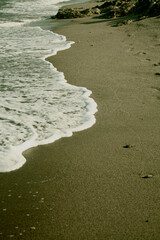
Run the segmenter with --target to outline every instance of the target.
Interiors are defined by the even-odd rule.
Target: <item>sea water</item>
[[[45,60],[48,56],[55,55],[58,51],[67,49],[71,47],[72,42],[67,41],[65,37],[57,34],[50,31],[48,26],[54,26],[54,21],[50,19],[50,16],[55,15],[59,8],[65,1],[62,3],[58,0],[1,0],[0,5],[0,172],[8,172],[20,168],[26,161],[22,153],[27,149],[34,146],[50,143],[62,137],[67,137],[71,136],[73,132],[82,130],[91,127],[95,122],[96,103],[90,96],[92,92],[83,87],[78,87],[68,84],[62,72],[58,72],[55,67]]]

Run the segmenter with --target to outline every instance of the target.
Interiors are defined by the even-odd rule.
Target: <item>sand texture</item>
[[[59,52],[56,56],[48,58],[58,70],[63,72],[68,82],[74,85],[86,87],[93,92],[92,96],[98,105],[98,111],[96,115],[96,124],[89,129],[76,133],[72,137],[61,139],[52,144],[31,149],[24,153],[28,161],[20,170],[0,175],[0,239],[49,240],[160,240],[160,74],[160,18],[151,18],[118,27],[114,27],[117,20],[95,19],[91,17],[72,20],[68,23],[54,30],[54,32],[65,35],[67,39],[75,42],[70,49]]]

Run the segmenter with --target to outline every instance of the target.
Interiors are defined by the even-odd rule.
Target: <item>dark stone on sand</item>
[[[126,144],[128,145],[123,146],[123,148],[130,148],[134,147],[130,144]]]
[[[142,178],[146,179],[147,178],[152,178],[153,176],[154,175],[149,174],[147,175],[142,176]]]
[[[158,72],[154,74],[157,76],[160,76],[160,73]]]
[[[160,62],[153,64],[153,66],[160,66]]]

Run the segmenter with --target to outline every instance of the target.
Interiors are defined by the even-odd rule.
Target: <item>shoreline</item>
[[[0,233],[3,240],[14,235],[14,239],[30,239],[35,240],[39,239],[98,240],[112,239],[117,240],[151,239],[158,240],[160,232],[159,227],[160,222],[159,211],[160,164],[159,160],[160,152],[159,146],[160,142],[159,131],[160,127],[159,98],[159,77],[155,73],[160,72],[159,63],[160,34],[158,28],[160,20],[156,18],[148,19],[119,27],[113,27],[115,20],[97,19],[87,18],[73,19],[68,24],[55,28],[54,32],[64,35],[70,40],[76,42],[69,50],[62,51],[48,59],[58,70],[63,72],[68,83],[78,86],[82,86],[92,91],[91,97],[96,101],[98,108],[96,115],[96,124],[86,130],[75,133],[69,138],[63,138],[51,144],[45,145],[30,149],[24,153],[27,160],[26,164],[17,171],[0,174],[1,204],[1,226]],[[150,174],[151,178],[141,178]]]
[[[1,156],[2,159],[6,157],[6,156],[8,152],[8,158],[4,159],[3,163],[1,160],[0,168],[0,172],[3,173],[17,170],[23,166],[25,164],[26,160],[23,155],[23,152],[25,152],[31,148],[32,148],[43,145],[52,143],[63,137],[67,137],[72,136],[73,132],[81,131],[88,128],[93,125],[95,121],[93,116],[93,119],[90,119],[87,124],[81,124],[81,126],[70,129],[69,130],[67,129],[65,135],[63,130],[62,132],[51,137],[46,140],[39,142],[36,141],[36,137],[34,136],[29,140],[19,145],[15,146],[11,146],[11,149],[9,154],[8,151],[4,149],[4,155]],[[52,53],[46,55],[41,58],[44,61],[49,63],[54,69],[54,66],[46,59],[57,54],[57,52],[65,50],[65,48],[63,49],[64,48],[57,50],[56,49],[54,54]],[[87,111],[91,113],[89,114],[94,116],[94,114],[90,114],[92,113],[97,111],[96,108],[96,102],[95,104],[93,103],[91,104],[91,101],[87,103],[93,106],[91,107],[94,108],[89,111]],[[75,1],[71,0],[66,3],[64,1],[62,8],[69,5]],[[62,21],[61,23],[57,21],[57,23],[52,21],[52,26],[57,25],[57,27],[62,24],[63,25]],[[72,43],[71,42],[69,43],[68,41],[68,45],[67,44],[66,49],[71,47]],[[85,94],[84,98],[87,100],[86,96],[90,95],[88,90],[88,94]],[[76,0],[78,3],[82,1],[88,1],[86,0]],[[54,34],[54,32],[48,28],[48,32],[49,31]],[[67,41],[64,36],[62,36],[58,35],[63,38],[64,37],[64,41]],[[41,26],[39,27],[43,30],[46,28]],[[51,19],[49,24],[47,20],[48,26],[51,25]],[[6,163],[5,159],[8,159],[7,165]],[[10,161],[10,157],[11,155],[11,159]],[[89,97],[87,98],[90,100]],[[63,5],[66,4],[65,6]],[[65,83],[65,78],[64,81]]]

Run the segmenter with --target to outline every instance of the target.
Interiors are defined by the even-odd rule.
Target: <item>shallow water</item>
[[[19,0],[13,0],[1,2],[0,8],[0,32],[1,36],[0,41],[0,131],[0,171],[5,172],[14,170],[20,167],[25,163],[25,159],[22,154],[23,151],[33,146],[53,142],[57,139],[67,136],[71,136],[73,132],[82,130],[92,126],[95,122],[96,103],[89,97],[92,92],[82,87],[78,87],[68,84],[64,78],[63,73],[58,72],[49,62],[45,61],[45,57],[56,54],[60,50],[64,50],[70,47],[73,42],[68,42],[65,37],[56,34],[46,29],[46,26],[52,24],[53,20],[48,17],[57,13],[60,1],[56,0],[37,0],[33,1],[27,0],[23,1]]]

